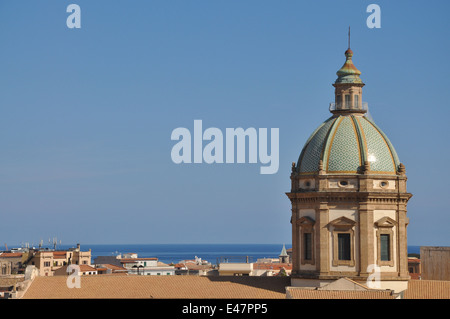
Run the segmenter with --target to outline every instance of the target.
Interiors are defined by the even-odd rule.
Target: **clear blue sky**
[[[336,71],[342,66],[347,45],[347,27],[351,25],[354,63],[361,71],[365,83],[363,99],[368,102],[374,120],[390,138],[407,170],[409,191],[414,195],[408,206],[408,245],[450,245],[448,229],[450,221],[449,164],[450,38],[450,1],[297,1],[230,0],[226,1],[196,0],[139,1],[35,0],[23,1],[1,0],[0,10],[0,243],[38,242],[56,236],[64,243],[291,243],[290,202],[284,193],[290,190],[290,169],[311,132],[329,116],[328,103],[332,101]],[[259,175],[259,164],[205,164],[175,165],[171,159],[171,131],[180,126],[193,130],[193,119],[202,119],[204,127],[280,128],[280,169],[276,175]],[[66,8],[71,2],[81,6],[82,29],[68,29]],[[381,6],[381,29],[368,29],[366,8],[372,2]]]

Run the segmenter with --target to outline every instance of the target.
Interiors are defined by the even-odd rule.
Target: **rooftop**
[[[17,283],[20,282],[24,281],[24,277],[23,276],[19,277],[4,276],[0,276],[0,287],[8,287],[12,286]]]
[[[141,261],[156,261],[159,259],[157,258],[123,258],[118,260],[122,263],[135,263]]]
[[[279,269],[284,268],[287,270],[291,270],[292,268],[292,264],[290,263],[253,263],[253,269],[262,269],[281,270]]]
[[[103,264],[99,264],[102,266],[97,268],[97,269],[101,269],[102,268],[106,269],[110,269],[114,271],[127,271],[127,269],[123,267],[112,264],[108,264],[107,263]]]
[[[450,299],[450,281],[426,280],[410,280],[408,284],[408,289],[404,293],[404,299]]]
[[[381,291],[377,290],[373,291],[369,290],[363,290],[359,291],[355,290],[345,290],[341,291],[333,290],[319,290],[307,289],[295,287],[288,287],[287,290],[287,298],[292,299],[395,299],[396,295],[393,295],[391,291]]]
[[[184,299],[291,299],[396,299],[399,295],[390,290],[372,289],[346,278],[341,279],[321,288],[311,288],[291,287],[290,277],[228,276],[129,276],[122,274],[114,276],[103,275],[99,276],[82,276],[81,288],[71,289],[66,286],[67,276],[36,277],[26,292],[23,298],[28,299],[105,299],[118,298],[125,299],[129,298]],[[402,292],[399,298],[410,299],[450,299],[450,281],[410,280],[406,291]],[[3,286],[12,286],[18,279],[8,279],[7,281],[3,280]]]
[[[97,269],[92,267],[93,266],[85,265],[81,264],[83,265],[79,265],[80,271],[83,272],[88,272],[97,271]]]
[[[220,298],[229,299],[237,298],[274,299],[282,299],[286,298],[285,287],[290,285],[290,277],[222,277],[216,276],[212,277],[192,276],[87,276],[82,278],[81,288],[73,289],[68,288],[66,282],[68,276],[61,276],[45,277],[36,277],[26,292],[23,298],[28,299],[56,299],[89,298],[160,298],[169,299],[173,298],[188,299]]]
[[[22,257],[22,253],[1,253],[0,256],[0,258],[13,258]]]

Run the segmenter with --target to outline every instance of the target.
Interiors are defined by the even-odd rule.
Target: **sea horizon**
[[[272,244],[264,244],[258,243],[254,244],[238,243],[227,244],[221,243],[217,243],[211,244],[207,243],[187,244],[188,243],[176,244],[163,243],[161,244],[80,244],[81,251],[91,250],[92,265],[97,257],[102,256],[115,256],[128,253],[137,253],[139,257],[147,258],[150,257],[156,257],[160,261],[167,264],[174,263],[184,260],[192,260],[196,257],[211,263],[216,264],[220,258],[225,257],[234,258],[238,260],[246,258],[251,262],[255,262],[259,259],[264,258],[278,258],[284,245],[286,249],[292,248],[291,244],[276,243]],[[420,254],[420,246],[412,245],[408,247],[408,254]],[[56,250],[65,250],[76,247],[76,245],[56,244]],[[43,245],[43,249],[53,249],[54,245]]]

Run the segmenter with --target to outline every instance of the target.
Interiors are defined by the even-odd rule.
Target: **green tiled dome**
[[[297,171],[301,174],[313,174],[319,172],[319,162],[322,160],[323,169],[326,174],[352,174],[361,173],[365,162],[369,162],[371,174],[396,174],[400,163],[396,151],[387,137],[375,124],[366,117],[351,115],[349,116],[333,116],[320,125],[308,139],[300,155],[297,165]]]

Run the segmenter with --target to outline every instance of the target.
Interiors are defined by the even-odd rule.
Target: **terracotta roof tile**
[[[450,281],[421,280],[410,280],[408,283],[408,287],[403,296],[406,299],[450,299]]]
[[[121,267],[111,264],[100,264],[104,267],[102,268],[109,269],[119,271],[127,271],[127,269],[123,267]],[[99,269],[101,268],[96,268]]]
[[[287,297],[294,299],[395,299],[396,296],[392,295],[391,291],[387,291],[373,290],[375,291],[368,290],[362,291],[364,290],[320,290],[299,288],[293,287],[289,287],[287,290]]]
[[[211,269],[212,267],[212,265],[208,264],[210,265],[200,265],[188,263],[184,265],[186,266],[185,267],[190,270],[198,270]]]
[[[87,272],[96,271],[96,269],[88,265],[81,264],[83,265],[79,265],[80,271],[83,272]]]
[[[1,253],[0,256],[0,258],[9,258],[18,257],[22,257],[22,253]]]
[[[11,277],[0,276],[0,287],[7,287],[12,286],[17,283],[20,282],[24,281],[24,277],[17,278]]]
[[[285,287],[290,285],[290,277],[224,277],[182,276],[113,276],[102,275],[100,276],[85,276],[81,278],[81,289],[69,289],[66,284],[67,276],[36,277],[24,295],[24,299],[45,299],[60,298],[64,299],[75,298],[163,298],[167,299],[174,298],[198,299],[209,298],[222,298],[226,299],[237,298],[249,298],[262,299],[285,298]]]
[[[292,270],[292,264],[284,263],[254,263],[253,265],[253,269],[262,269],[279,270],[282,268],[286,269],[287,270]]]

